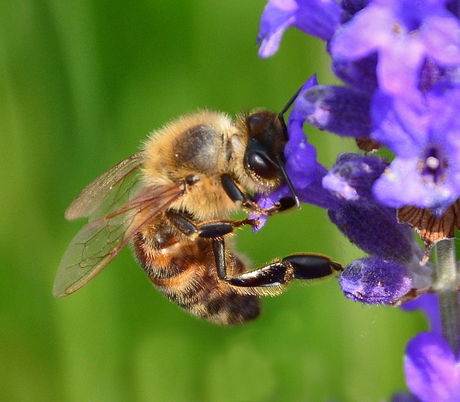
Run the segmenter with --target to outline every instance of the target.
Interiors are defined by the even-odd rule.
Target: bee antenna
[[[287,111],[290,108],[297,98],[303,87],[302,85],[296,92],[289,100],[278,115],[278,118],[282,126],[285,136],[286,140],[288,140],[288,137],[287,126],[285,122],[284,115]]]
[[[302,85],[289,100],[285,106],[283,108],[279,114],[279,118],[284,122],[284,115],[289,108],[290,108],[297,98],[303,87],[303,85]]]
[[[277,157],[278,164],[289,189],[291,193],[294,198],[296,206],[299,210],[301,206],[299,198],[285,169],[284,164],[279,154],[275,157]],[[284,115],[287,111],[290,108],[297,98],[303,87],[303,84],[289,100],[278,115],[279,120],[283,128],[285,135],[287,141],[288,137],[287,127],[285,122]]]
[[[301,207],[300,201],[296,191],[285,169],[285,167],[280,155],[278,153],[276,156],[279,168],[294,199],[297,209],[300,209]]]

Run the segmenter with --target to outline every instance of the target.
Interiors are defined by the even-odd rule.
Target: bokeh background
[[[126,248],[92,283],[68,298],[54,299],[51,292],[56,269],[65,248],[84,222],[66,222],[63,215],[66,207],[86,184],[116,163],[137,151],[149,132],[175,117],[202,107],[236,113],[262,105],[278,111],[309,76],[318,71],[320,83],[332,83],[323,43],[294,30],[288,31],[275,58],[259,60],[255,43],[260,16],[266,1],[160,0],[81,0],[73,2],[54,0],[1,0],[0,25],[0,394],[3,401],[365,401],[389,400],[392,391],[405,389],[402,364],[405,342],[426,325],[421,315],[383,307],[364,307],[344,299],[335,280],[309,288],[296,283],[286,294],[263,300],[263,313],[258,320],[243,327],[224,328],[196,320],[162,297],[151,285]],[[305,205],[302,210],[274,216],[260,233],[242,230],[237,237],[238,249],[259,266],[275,257],[302,251],[322,252],[345,264],[361,255],[327,220],[325,210]],[[355,149],[352,142],[307,128],[310,140],[320,147],[318,159],[329,167],[339,151]]]

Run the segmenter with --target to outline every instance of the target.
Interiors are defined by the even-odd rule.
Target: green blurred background
[[[150,131],[178,116],[204,107],[235,113],[261,105],[279,111],[299,86],[316,71],[322,83],[332,82],[322,43],[294,30],[288,31],[275,58],[259,60],[255,44],[259,19],[266,1],[156,0],[112,1],[103,0],[67,2],[58,1],[2,0],[0,23],[0,134],[1,138],[0,179],[2,194],[0,201],[0,399],[7,401],[336,401],[348,402],[388,400],[392,392],[404,388],[402,361],[406,341],[426,325],[420,314],[408,314],[396,309],[363,307],[344,299],[335,280],[309,288],[296,284],[280,297],[263,299],[263,313],[257,321],[239,328],[224,328],[196,320],[163,298],[152,286],[127,249],[122,252],[99,277],[74,295],[64,299],[53,299],[51,291],[55,273],[65,248],[84,222],[66,222],[63,215],[66,207],[87,183],[117,162],[136,152]],[[344,264],[361,255],[327,222],[325,210],[307,206],[300,210],[273,217],[262,231],[255,235],[248,229],[237,234],[238,248],[259,266],[275,257],[302,251],[325,253]],[[319,160],[330,167],[337,152],[355,148],[353,143],[307,128],[310,140],[320,147]]]

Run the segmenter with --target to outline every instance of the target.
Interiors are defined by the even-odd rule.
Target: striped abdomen
[[[138,259],[143,268],[155,286],[171,300],[193,315],[223,325],[239,324],[255,318],[259,315],[260,310],[257,296],[238,293],[235,288],[218,278],[215,263],[215,259],[210,239],[198,238],[192,240],[176,229],[165,217],[161,215],[144,230],[136,235],[134,242],[135,251]],[[244,264],[238,257],[227,251],[227,264],[228,274],[233,275],[245,272]]]

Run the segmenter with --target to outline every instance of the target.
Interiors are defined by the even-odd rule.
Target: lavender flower
[[[379,58],[377,69],[377,74],[379,81],[379,88],[386,93],[403,96],[417,93],[418,83],[421,69],[425,59],[429,57],[441,66],[448,66],[460,64],[460,25],[458,19],[445,8],[446,0],[374,0],[369,3],[336,33],[331,42],[331,54],[354,60],[362,58],[374,52],[378,52]]]
[[[373,120],[376,127],[372,134],[372,138],[388,146],[397,156],[386,173],[375,183],[374,192],[378,199],[386,205],[396,208],[406,205],[413,205],[431,210],[439,218],[444,212],[460,195],[460,113],[454,105],[460,105],[460,85],[439,82],[425,94],[426,108],[420,110],[403,100],[391,98],[380,93],[374,97]]]
[[[303,94],[317,85],[317,80],[315,75],[304,84],[294,104],[288,120],[288,124],[289,140],[285,147],[286,167],[286,171],[301,201],[319,206],[323,208],[337,209],[341,203],[322,186],[322,181],[327,173],[327,169],[316,161],[316,150],[307,140],[302,128],[307,118],[303,110],[304,105],[303,100]],[[271,208],[275,203],[285,197],[292,196],[288,187],[284,186],[271,194],[263,196],[256,194],[256,200],[261,207],[267,209]],[[259,225],[252,230],[256,231],[260,230],[267,220],[267,216],[260,216],[253,214],[251,218],[257,218]]]

